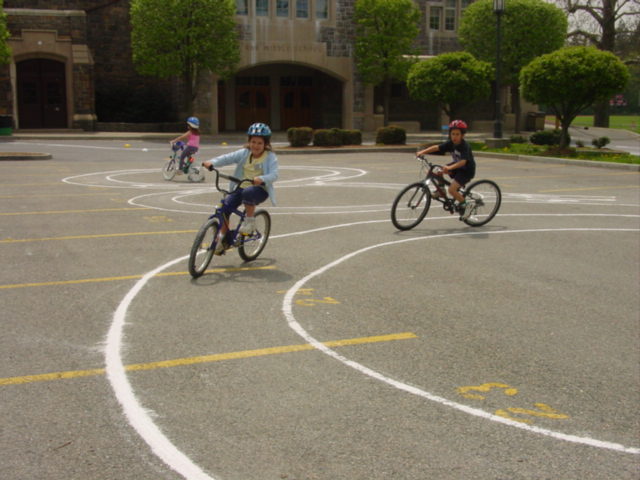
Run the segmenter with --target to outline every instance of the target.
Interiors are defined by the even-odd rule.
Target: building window
[[[317,19],[327,19],[328,17],[328,0],[316,0],[315,3],[316,8],[315,9],[315,15]]]
[[[276,15],[279,17],[289,17],[289,0],[277,0],[276,5]]]
[[[446,0],[445,7],[445,13],[444,24],[445,30],[450,31],[454,31],[456,28],[456,6],[457,0]]]
[[[269,0],[255,0],[256,14],[256,16],[268,16],[269,14]]]
[[[248,0],[236,0],[236,14],[239,15],[248,15]]]
[[[430,7],[429,25],[429,29],[439,31],[441,27],[442,7]]]
[[[309,0],[296,0],[296,17],[299,18],[308,18],[309,16]]]

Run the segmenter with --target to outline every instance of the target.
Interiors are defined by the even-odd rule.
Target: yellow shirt
[[[265,150],[261,156],[257,158],[252,158],[251,154],[244,166],[243,178],[248,178],[253,180],[256,177],[260,177],[263,173],[263,164],[267,157],[268,152]]]

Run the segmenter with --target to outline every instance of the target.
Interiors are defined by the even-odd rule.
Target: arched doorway
[[[17,96],[19,128],[24,129],[55,128],[67,128],[66,86],[65,63],[54,60],[39,58],[22,61],[16,64],[17,82]]]
[[[246,129],[251,123],[258,122],[269,123],[274,130],[285,130],[291,127],[329,128],[342,126],[342,81],[316,69],[296,64],[273,63],[266,65],[254,66],[241,71],[224,86],[227,114],[226,125],[241,131]]]

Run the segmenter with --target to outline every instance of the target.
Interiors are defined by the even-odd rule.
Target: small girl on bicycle
[[[273,184],[278,179],[278,158],[272,150],[270,141],[272,132],[269,126],[263,123],[253,123],[247,131],[248,139],[247,145],[242,149],[216,157],[207,161],[203,162],[202,166],[210,170],[227,165],[236,164],[233,176],[240,179],[252,179],[252,184],[235,190],[232,194],[226,196],[222,202],[222,209],[225,214],[225,218],[228,218],[231,212],[244,204],[246,216],[239,232],[248,236],[254,231],[255,225],[254,213],[257,205],[270,198],[272,204],[276,205]],[[224,249],[223,240],[229,228],[228,221],[220,229],[220,237],[214,253],[220,255]]]
[[[198,151],[200,142],[199,119],[192,116],[187,119],[188,131],[169,142],[172,146],[179,141],[186,141],[186,146],[182,152],[180,158],[178,173],[182,173],[185,166],[185,159],[193,155]]]
[[[462,120],[453,120],[449,125],[449,139],[444,143],[437,145],[433,145],[417,153],[417,156],[434,153],[444,154],[450,152],[453,160],[442,168],[443,173],[450,175],[452,180],[448,190],[449,194],[458,202],[457,210],[461,215],[461,219],[465,219],[469,216],[471,209],[471,205],[466,203],[464,196],[458,191],[463,187],[475,176],[476,165],[470,145],[464,140],[464,136],[468,127],[466,123]]]

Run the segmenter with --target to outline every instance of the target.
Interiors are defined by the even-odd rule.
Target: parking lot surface
[[[2,161],[0,247],[2,251],[0,404],[3,417],[0,477],[8,479],[214,479],[218,480],[453,479],[637,479],[640,465],[640,334],[640,174],[635,170],[478,158],[477,178],[493,179],[503,190],[502,208],[488,225],[473,229],[434,205],[423,223],[408,232],[396,231],[389,218],[390,205],[401,187],[418,179],[419,167],[412,153],[390,152],[281,154],[276,207],[264,203],[274,222],[267,247],[257,260],[245,264],[234,250],[215,258],[205,275],[193,281],[187,271],[187,257],[196,232],[220,198],[210,180],[190,184],[184,175],[164,182],[160,169],[170,152],[166,141],[78,140],[40,139],[0,143],[0,150],[50,153],[50,161]],[[212,142],[201,149],[200,161],[239,147]]]

